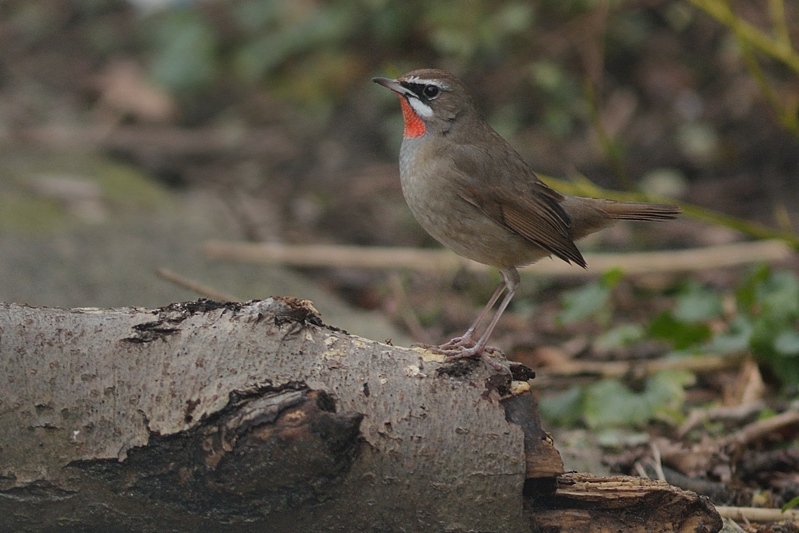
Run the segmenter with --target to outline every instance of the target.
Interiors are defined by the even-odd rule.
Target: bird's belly
[[[442,180],[417,178],[412,173],[402,172],[402,186],[405,199],[415,218],[428,233],[442,244],[460,255],[481,263],[501,268],[513,267],[529,264],[550,254],[508,228],[494,221],[477,208],[460,197],[455,190]]]
[[[414,212],[415,217],[426,231],[445,246],[462,256],[481,263],[501,268],[513,267],[529,264],[547,255],[544,250],[520,236],[500,226],[492,220],[483,216],[472,217],[456,211],[446,214],[439,213],[432,215],[426,213]]]

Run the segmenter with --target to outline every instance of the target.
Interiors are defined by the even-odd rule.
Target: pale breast
[[[431,143],[427,143],[422,139],[404,139],[400,152],[400,174],[403,193],[407,203],[413,214],[422,227],[437,240],[460,255],[481,263],[502,268],[528,264],[550,254],[483,214],[478,208],[462,199],[457,190],[457,180],[447,174],[455,171],[446,165],[446,160],[431,152]]]

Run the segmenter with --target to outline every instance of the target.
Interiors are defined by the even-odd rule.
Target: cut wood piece
[[[536,495],[532,519],[536,527],[543,531],[557,531],[561,533],[620,531],[627,533],[672,532],[691,533],[707,533],[721,531],[722,521],[709,499],[672,486],[665,482],[628,476],[598,477],[582,473],[567,473],[557,478],[554,491]]]

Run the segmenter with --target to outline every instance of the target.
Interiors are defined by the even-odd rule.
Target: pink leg
[[[439,347],[445,350],[461,347],[469,347],[474,346],[475,342],[473,337],[474,333],[483,321],[488,313],[493,307],[507,286],[504,274],[503,279],[485,306],[478,315],[472,324],[462,336],[454,338]]]
[[[447,355],[445,361],[449,362],[469,357],[480,356],[491,366],[497,369],[508,370],[505,366],[501,365],[485,354],[487,343],[500,318],[512,299],[520,284],[520,276],[515,268],[501,270],[503,281],[499,289],[507,289],[507,293],[500,304],[486,329],[475,345],[467,347],[462,345],[449,350],[447,345],[441,347],[443,352]],[[482,311],[476,321],[474,327],[482,320],[490,306]],[[490,301],[491,307],[502,292],[498,289]],[[469,329],[464,337],[473,332],[473,327]]]

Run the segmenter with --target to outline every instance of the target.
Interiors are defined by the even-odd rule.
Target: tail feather
[[[682,210],[678,207],[673,205],[661,204],[654,204],[635,202],[620,202],[608,200],[604,200],[601,205],[596,206],[605,211],[610,218],[617,220],[627,220],[650,221],[673,219],[677,217]]]
[[[564,197],[561,205],[569,216],[570,220],[569,234],[572,239],[576,240],[611,225],[617,220],[650,221],[666,220],[676,218],[680,212],[680,208],[672,205],[643,203],[639,202],[622,202],[611,200],[576,197]]]

